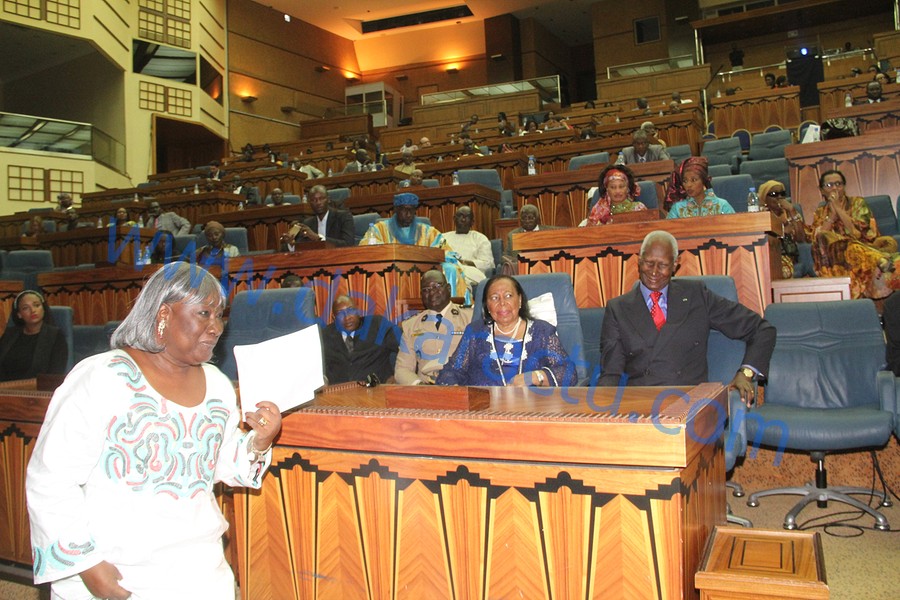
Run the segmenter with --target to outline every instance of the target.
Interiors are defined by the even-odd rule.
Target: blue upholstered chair
[[[740,166],[740,173],[750,175],[757,190],[764,183],[769,180],[775,180],[781,183],[790,196],[790,181],[788,164],[786,158],[773,158],[771,159],[766,159],[742,162]],[[761,198],[761,205],[764,200]]]
[[[865,196],[864,198],[875,220],[880,235],[888,235],[893,236],[900,244],[900,230],[898,230],[898,219],[895,213],[891,197],[886,195]]]
[[[751,143],[751,136],[750,132],[746,129],[741,128],[733,131],[731,136],[739,140],[742,153],[745,153],[749,151]]]
[[[691,147],[687,144],[671,146],[666,149],[671,159],[673,160],[676,167],[680,165],[684,160],[692,155]]]
[[[723,164],[729,165],[733,174],[738,173],[742,154],[740,140],[737,138],[733,138],[709,140],[704,143],[701,155],[707,158],[709,165]]]
[[[753,186],[753,180],[749,175],[743,174],[717,177],[713,182],[713,188],[717,196],[722,198],[728,201],[737,213],[747,212],[747,197],[749,193],[749,188]]]
[[[561,343],[576,365],[578,382],[585,382],[588,375],[584,352],[584,344],[580,319],[571,278],[566,273],[549,273],[545,274],[523,275],[514,276],[522,286],[528,299],[533,299],[547,292],[552,292],[557,318],[557,330]],[[478,284],[474,294],[474,305],[473,320],[480,320],[482,316],[482,298],[484,286],[488,280],[484,280]]]
[[[487,274],[490,276],[499,271],[502,263],[502,239],[490,239],[491,249],[495,267],[493,273]]]
[[[435,188],[440,187],[440,183],[438,179],[431,178],[427,178],[422,180],[422,186],[429,188]]]
[[[714,165],[710,165],[708,169],[708,173],[711,178],[714,178],[733,175],[732,174],[730,165],[722,164],[718,164]]]
[[[234,346],[257,343],[300,330],[317,324],[314,291],[310,287],[273,289],[245,291],[236,294],[231,305],[228,322],[216,349],[216,355],[220,369],[232,380],[237,379],[237,368],[233,352]]]
[[[646,205],[648,209],[654,209],[659,207],[656,182],[650,181],[637,181],[640,191],[639,201]]]
[[[329,204],[337,208],[344,208],[345,200],[350,197],[350,188],[336,188],[328,189],[326,192],[328,198]]]
[[[47,250],[13,250],[6,255],[3,268],[0,272],[0,279],[18,280],[23,282],[24,289],[41,290],[36,277],[41,273],[48,272],[54,270],[54,264],[51,252]]]
[[[500,192],[501,196],[501,213],[504,207],[514,206],[512,190],[504,190],[502,184],[499,173],[494,169],[462,169],[458,171],[459,184],[473,183],[480,184]],[[507,213],[510,211],[506,209]]]
[[[71,370],[75,363],[74,338],[74,311],[72,307],[68,306],[58,306],[50,305],[49,308],[53,323],[52,324],[62,331],[67,344],[67,356],[66,373]],[[7,323],[7,327],[15,326],[12,317],[11,311]],[[25,288],[28,289],[37,289],[35,288]]]
[[[787,130],[778,130],[772,132],[762,133],[753,135],[751,140],[748,157],[750,161],[762,160],[778,158],[784,158],[784,151],[786,146],[790,145],[793,141],[791,132]]]
[[[591,307],[589,308],[579,308],[579,317],[581,322],[584,345],[584,352],[588,375],[588,385],[593,385],[599,377],[601,353],[600,347],[602,326],[605,315],[605,307]]]
[[[853,495],[876,496],[884,507],[891,504],[882,492],[866,488],[828,485],[824,458],[827,452],[867,449],[883,447],[890,439],[900,403],[900,383],[893,373],[881,370],[885,360],[885,341],[878,315],[871,299],[829,302],[774,303],[766,307],[765,316],[777,329],[777,339],[769,370],[764,404],[753,409],[747,417],[747,432],[751,445],[810,453],[811,458],[817,465],[814,484],[763,490],[750,495],[747,505],[758,506],[760,499],[772,495],[798,495],[803,498],[785,515],[784,528],[797,528],[796,519],[804,507],[815,500],[821,504],[831,500],[846,503],[874,517],[876,529],[889,530],[888,522],[883,514]]]
[[[106,325],[75,325],[73,328],[73,346],[74,352],[73,363],[76,364],[82,360],[89,357],[106,351],[110,349],[110,333],[108,333]]]
[[[369,226],[377,221],[381,218],[379,214],[374,212],[355,215],[353,215],[354,231],[354,239],[357,244],[362,240]]]
[[[246,227],[225,227],[225,242],[237,247],[241,255],[247,255],[249,251],[247,232]],[[208,243],[205,235],[202,231],[196,234],[196,247],[200,248]],[[179,240],[176,239],[175,248],[177,248]]]
[[[586,165],[602,164],[606,164],[610,162],[609,157],[609,152],[602,152],[576,156],[570,159],[568,165],[568,170],[577,170]]]

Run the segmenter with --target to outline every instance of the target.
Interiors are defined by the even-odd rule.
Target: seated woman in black
[[[6,381],[31,378],[39,374],[65,374],[68,355],[67,344],[62,331],[53,325],[49,308],[41,294],[32,290],[27,290],[20,293],[14,300],[12,317],[14,325],[9,325],[0,339],[0,381]]]

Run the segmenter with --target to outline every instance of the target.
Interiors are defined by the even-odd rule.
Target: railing
[[[607,67],[607,79],[611,79],[615,77],[624,77],[638,75],[646,75],[695,66],[694,55],[684,55],[660,59],[611,66]]]
[[[0,113],[0,148],[14,148],[38,151],[89,156],[103,164],[122,173],[126,171],[125,145],[89,123],[80,123],[12,113]]]
[[[421,95],[421,106],[468,100],[478,97],[501,95],[513,93],[538,90],[544,103],[561,103],[559,76],[546,76],[532,79],[494,84],[464,89],[437,92]]]

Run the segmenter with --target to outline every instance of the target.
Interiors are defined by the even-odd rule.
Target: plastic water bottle
[[[332,177],[333,175],[333,169],[329,167],[328,171],[327,172],[327,177]]]
[[[138,193],[135,193],[134,196],[133,201],[135,202],[139,202],[139,197]]]
[[[307,204],[308,202],[308,195],[305,191],[302,197],[302,203]]]
[[[376,235],[375,224],[370,222],[367,233],[368,239],[368,245],[378,245],[378,241]]]
[[[144,227],[144,223],[142,215],[138,217],[137,225],[139,228],[143,228]]]
[[[616,123],[620,123],[621,121],[620,122],[620,118],[617,114],[615,121]]]
[[[532,175],[536,175],[536,170],[535,159],[533,155],[528,156],[527,173],[530,177]]]
[[[750,187],[748,196],[747,201],[747,211],[751,213],[759,212],[760,210],[759,199],[755,187]]]
[[[193,192],[194,194],[198,194],[200,193],[199,184],[195,183],[194,186]]]
[[[452,175],[452,185],[459,185],[459,179],[458,172],[454,171]]]
[[[443,156],[441,155],[439,155],[436,162],[443,162]]]
[[[97,224],[97,228],[103,228],[103,224],[102,217],[98,217]]]
[[[616,164],[625,164],[625,160],[624,153],[623,151],[619,151],[617,159]]]
[[[238,210],[240,211],[244,210],[244,204],[242,200],[240,203],[239,201]]]
[[[844,103],[845,107],[851,107],[853,103],[852,97],[849,91],[845,94]]]
[[[455,136],[455,134],[451,134],[451,138],[450,143],[452,145],[456,143]]]

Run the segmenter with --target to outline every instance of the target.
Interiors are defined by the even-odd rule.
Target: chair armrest
[[[900,432],[900,378],[896,377],[893,372],[887,371],[879,371],[876,375],[876,387],[881,405],[882,409],[893,414],[893,423],[895,432]]]
[[[729,417],[725,431],[725,445],[734,445],[732,450],[737,457],[746,455],[747,445],[746,416],[748,409],[740,397],[739,393],[735,389],[728,390],[728,410]]]

